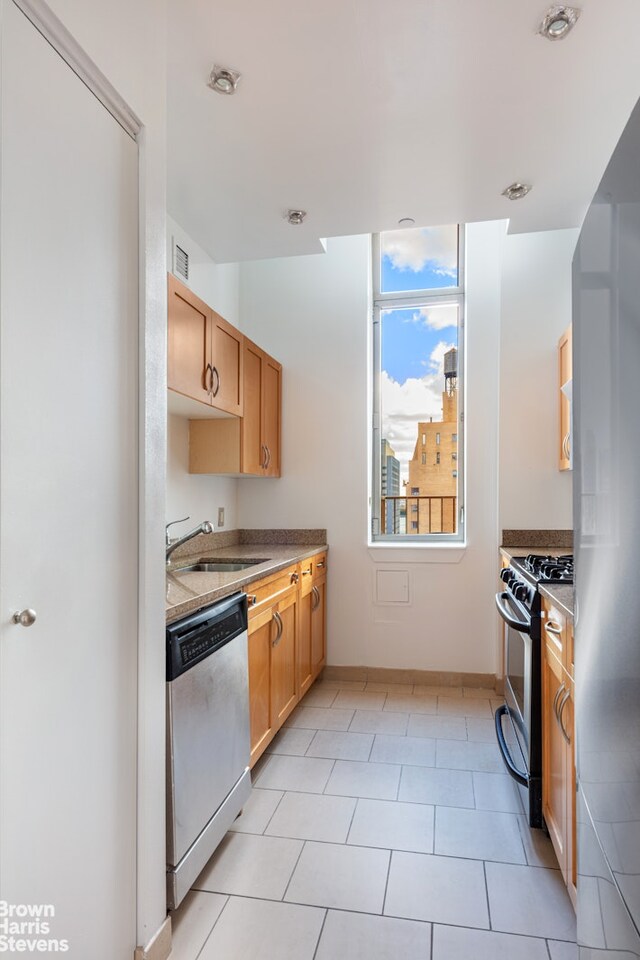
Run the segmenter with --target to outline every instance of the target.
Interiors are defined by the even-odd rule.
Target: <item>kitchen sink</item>
[[[228,559],[203,558],[194,564],[176,569],[174,572],[178,574],[189,572],[237,572],[251,567],[251,566],[265,562],[267,558],[238,560]]]

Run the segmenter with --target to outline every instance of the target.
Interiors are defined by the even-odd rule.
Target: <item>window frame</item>
[[[464,285],[465,279],[465,225],[458,224],[458,285],[454,287],[426,289],[416,291],[383,293],[381,287],[380,234],[372,235],[372,268],[373,290],[371,355],[372,386],[371,459],[371,495],[369,513],[369,547],[393,545],[428,547],[450,545],[464,545],[466,540],[465,493],[465,405],[466,395],[465,359],[466,353],[465,334],[466,330]],[[451,304],[458,305],[458,322],[457,339],[458,361],[457,501],[458,521],[456,533],[434,534],[381,534],[381,450],[382,428],[380,387],[381,365],[381,319],[383,311],[430,306],[444,306]]]

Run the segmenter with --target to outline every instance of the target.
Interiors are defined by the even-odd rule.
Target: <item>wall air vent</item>
[[[174,274],[179,277],[188,282],[189,278],[189,254],[176,243],[174,243]]]

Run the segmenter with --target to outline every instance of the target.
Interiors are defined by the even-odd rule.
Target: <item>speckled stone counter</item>
[[[547,597],[552,600],[568,618],[573,619],[574,615],[574,590],[573,585],[563,584],[551,584],[539,584],[539,591],[542,595]]]
[[[225,546],[215,545],[206,537],[202,536],[183,546],[190,547],[190,554],[181,553],[167,569],[166,588],[166,621],[172,622],[217,600],[243,589],[249,584],[328,548],[325,542],[305,543],[262,542],[258,543],[235,543]],[[242,571],[221,573],[207,572],[181,572],[181,569],[202,559],[214,558],[228,561],[235,560],[258,559],[262,561]],[[265,534],[271,531],[260,531]]]
[[[558,554],[564,554],[572,552],[573,538],[573,531],[569,529],[532,529],[526,530],[502,529],[502,545],[514,548],[514,556],[516,547],[522,551],[541,553],[547,552]]]

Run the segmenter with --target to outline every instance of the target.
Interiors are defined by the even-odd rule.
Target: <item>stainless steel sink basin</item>
[[[228,559],[203,558],[194,564],[176,569],[174,572],[178,574],[189,572],[237,572],[251,567],[251,566],[265,562],[267,558],[238,560]]]

